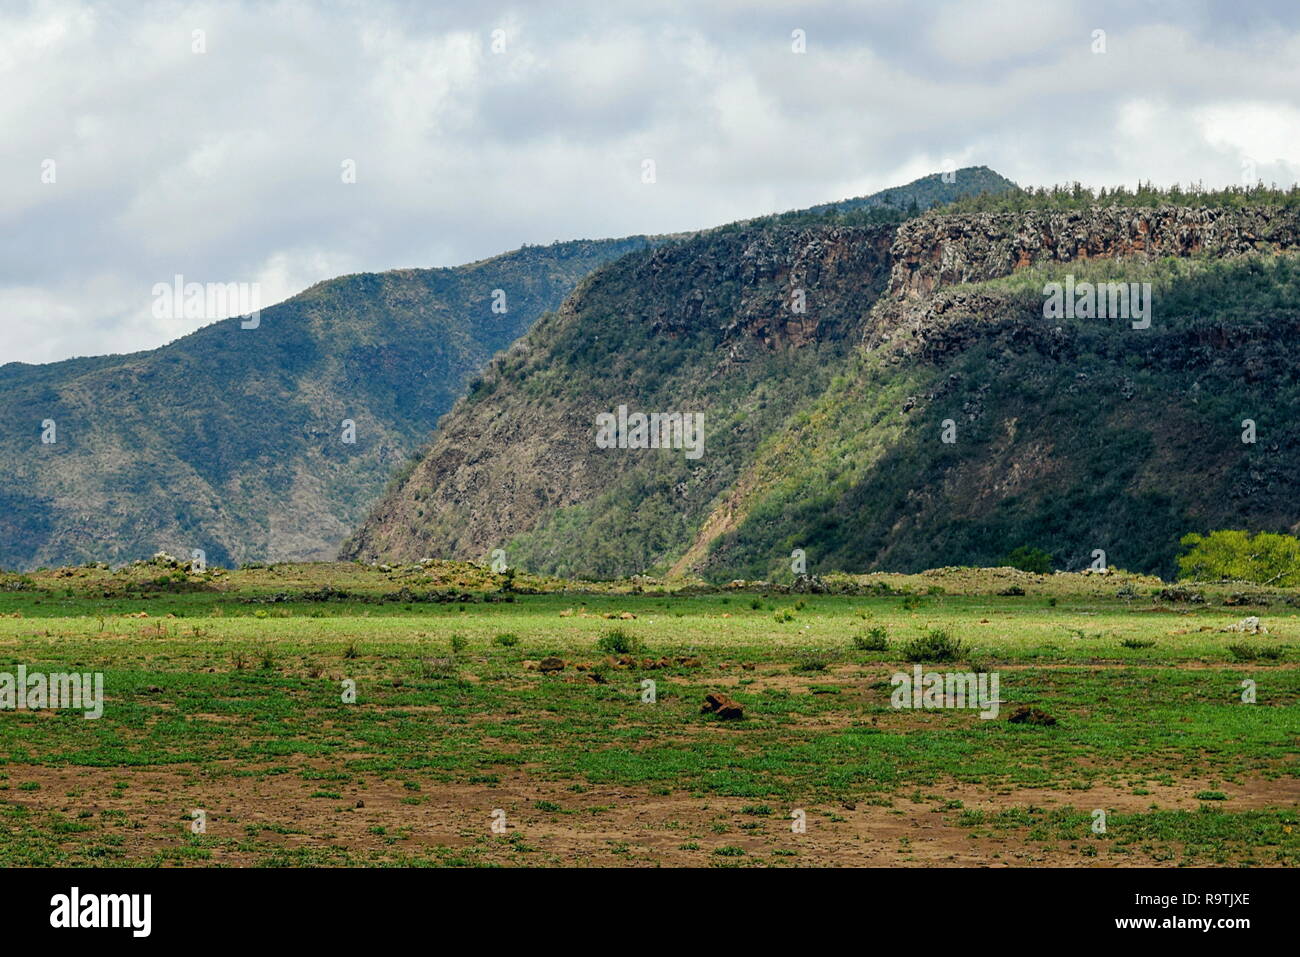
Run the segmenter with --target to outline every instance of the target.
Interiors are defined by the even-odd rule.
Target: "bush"
[[[453,677],[456,673],[456,669],[454,657],[425,657],[420,659],[420,673],[423,678],[444,678]]]
[[[851,639],[854,649],[860,651],[887,651],[889,646],[886,629],[878,626],[872,628],[864,635],[856,635]]]
[[[451,635],[450,642],[451,650],[453,655],[459,654],[465,650],[468,644],[467,638],[463,635],[457,633]]]
[[[910,662],[938,662],[955,661],[967,655],[967,648],[965,644],[952,636],[945,629],[932,629],[924,635],[909,642],[903,646],[902,652],[905,659]]]
[[[1281,648],[1266,646],[1255,646],[1239,643],[1230,645],[1228,649],[1235,659],[1242,661],[1251,661],[1259,659],[1270,660],[1278,660],[1281,656]]]
[[[775,621],[779,623],[789,622],[795,620],[795,611],[791,608],[782,608],[775,611],[773,615]]]
[[[1252,536],[1249,532],[1237,530],[1217,530],[1204,536],[1193,533],[1183,537],[1179,543],[1190,550],[1177,558],[1181,578],[1196,580],[1221,580],[1244,581],[1265,585],[1300,586],[1300,538],[1288,535],[1261,532]]]
[[[610,654],[636,654],[642,651],[643,646],[640,640],[621,629],[613,629],[604,633],[598,640],[596,646],[598,650]]]
[[[1041,549],[1028,546],[1020,546],[1012,551],[1002,560],[1003,564],[1029,573],[1040,574],[1050,574],[1052,570],[1052,556]]]
[[[494,643],[502,647],[515,647],[519,642],[519,637],[513,633],[503,633],[495,636]]]

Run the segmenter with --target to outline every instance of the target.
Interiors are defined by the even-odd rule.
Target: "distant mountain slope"
[[[801,212],[815,216],[823,216],[828,213],[847,213],[860,210],[890,208],[905,211],[913,209],[920,212],[970,196],[999,194],[1018,189],[1017,185],[984,165],[928,175],[903,186],[889,188],[870,195],[817,205]]]
[[[611,263],[586,280],[563,305],[488,367],[481,381],[442,423],[422,461],[400,477],[342,553],[361,558],[483,557],[499,546],[524,569],[596,577],[670,571],[726,577],[790,577],[791,550],[806,550],[810,570],[910,570],[950,563],[992,563],[1019,545],[1044,548],[1063,566],[1080,568],[1102,549],[1110,562],[1133,570],[1169,572],[1181,533],[1221,526],[1296,530],[1300,452],[1289,424],[1300,417],[1300,210],[1258,204],[1249,208],[1127,207],[925,216],[897,225],[785,224],[778,218],[714,231]],[[1043,318],[1044,285],[1070,277],[1093,282],[1151,282],[1155,303],[1151,328],[1137,330],[1125,319]],[[642,412],[700,411],[706,419],[704,454],[695,460],[676,450],[597,447],[597,416],[623,405]],[[1241,442],[1244,419],[1258,423],[1258,442]]]
[[[597,266],[651,243],[637,236],[619,240],[577,241],[523,249],[451,269],[401,270],[331,279],[262,312],[258,329],[242,329],[237,318],[217,322],[161,348],[129,355],[77,359],[37,366],[13,363],[0,367],[0,565],[8,567],[138,558],[162,549],[182,554],[201,547],[212,563],[330,557],[378,496],[391,473],[416,449],[490,356],[513,341]],[[507,313],[491,311],[493,289],[504,290]],[[55,444],[41,444],[44,420],[55,420]],[[344,419],[355,421],[355,445],[342,442]]]

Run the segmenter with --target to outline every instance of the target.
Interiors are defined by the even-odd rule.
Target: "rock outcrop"
[[[1037,211],[921,217],[900,225],[890,253],[892,261],[889,294],[900,299],[929,297],[939,287],[991,279],[1034,264],[1120,258],[1188,257],[1200,254],[1217,257],[1300,247],[1300,211],[1264,206],[1234,209],[1197,207],[1097,207],[1073,212]]]

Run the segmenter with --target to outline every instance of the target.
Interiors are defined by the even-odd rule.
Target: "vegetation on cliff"
[[[1297,522],[1293,479],[1300,460],[1284,429],[1299,413],[1296,211],[1262,202],[1246,210],[1111,207],[1076,216],[1049,210],[1031,216],[937,213],[875,228],[757,223],[630,257],[597,273],[568,303],[489,370],[483,384],[443,425],[424,460],[385,499],[347,548],[357,557],[481,557],[497,547],[530,570],[603,578],[647,572],[787,580],[798,574],[797,550],[812,572],[911,571],[948,564],[997,564],[1020,548],[1049,554],[1058,568],[1081,569],[1098,561],[1170,577],[1183,534],[1216,527],[1293,532]],[[591,440],[593,416],[621,401],[646,410],[700,409],[708,422],[706,455],[696,463],[670,451],[596,451]],[[1150,284],[1150,328],[1117,318],[1044,319],[1044,290],[1064,281]],[[801,289],[809,309],[794,314],[789,297]]]

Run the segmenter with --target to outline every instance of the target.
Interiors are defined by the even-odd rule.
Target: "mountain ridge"
[[[1010,549],[1042,539],[1074,568],[1092,552],[1087,537],[1128,539],[1110,550],[1140,570],[1168,572],[1178,536],[1203,521],[1229,517],[1233,469],[1199,463],[1132,413],[1131,402],[1149,387],[1152,414],[1209,428],[1201,412],[1158,401],[1157,381],[1182,400],[1198,377],[1232,395],[1226,361],[1195,344],[1208,336],[1244,365],[1259,365],[1293,324],[1291,260],[1267,258],[1300,245],[1297,209],[1264,205],[1239,210],[1185,207],[1099,207],[1095,210],[922,216],[872,233],[868,228],[748,226],[729,244],[707,235],[628,258],[599,270],[559,311],[516,345],[532,362],[490,364],[480,391],[459,403],[401,489],[391,489],[341,553],[358,559],[479,558],[498,546],[526,570],[603,577],[661,571],[744,577],[776,575],[792,550],[816,542],[837,571],[903,570],[962,561],[993,563]],[[1043,281],[1064,268],[1092,278],[1154,279],[1171,311],[1146,341],[1088,319],[1049,326],[1042,318],[1042,291],[995,287],[1015,274]],[[591,416],[625,397],[645,409],[705,408],[715,461],[688,465],[662,453],[615,467],[590,445]],[[1247,508],[1236,495],[1235,512],[1264,528],[1295,527],[1296,515],[1276,494],[1287,485],[1274,461]],[[1276,444],[1240,450],[1226,421],[1213,424],[1223,462],[1288,457]],[[1073,481],[1069,468],[1095,472],[1102,449],[1122,455],[1114,474],[1098,480],[1112,498],[1106,502]],[[1227,286],[1281,314],[1270,329],[1215,297]],[[912,424],[941,411],[980,438],[960,451],[937,445],[941,421]],[[1068,369],[1108,383],[1094,414],[1070,406],[1079,390]],[[1077,416],[1061,435],[1038,411],[1055,401],[1055,388],[1071,398],[1057,414]],[[1183,289],[1202,288],[1219,317],[1200,327]],[[1298,364],[1286,349],[1264,379],[1290,390]],[[662,382],[636,368],[668,353],[685,365]],[[547,438],[521,459],[511,449],[528,440],[510,432],[525,418]],[[806,290],[812,315],[795,316],[777,304],[796,286]],[[1173,468],[1177,495],[1161,493],[1152,457]],[[784,448],[788,466],[762,472],[758,457]],[[893,517],[887,528],[847,504],[855,499]],[[1071,517],[1052,519],[1058,493],[1082,504]],[[764,363],[761,376],[736,371],[737,331],[745,362]],[[916,482],[862,479],[887,465]],[[1224,491],[1217,504],[1196,501],[1200,481]],[[1011,479],[993,477],[999,455],[1015,460]],[[547,465],[549,448],[563,448],[563,470]],[[960,505],[960,520],[945,524],[937,510]],[[862,256],[888,233],[888,255]],[[908,527],[912,505],[929,515],[920,527]],[[965,501],[976,487],[991,489],[979,505]],[[486,436],[488,449],[467,447],[471,435]],[[581,341],[584,333],[607,344],[601,351]],[[561,381],[583,382],[576,394],[565,394]],[[988,526],[989,514],[1005,518],[1004,528]],[[633,333],[608,320],[626,316]],[[716,287],[734,285],[719,304]],[[836,427],[808,425],[821,415]],[[624,275],[640,259],[641,277]],[[718,375],[731,383],[709,391]],[[689,339],[698,350],[673,348]]]
[[[330,557],[392,472],[419,444],[484,362],[563,298],[579,279],[600,263],[656,241],[645,236],[530,246],[462,266],[351,274],[322,281],[281,303],[262,309],[258,328],[242,329],[237,318],[219,320],[156,349],[37,365],[11,362],[0,368],[0,457],[6,478],[0,489],[0,564],[11,566],[130,560],[164,550],[183,555],[201,548],[212,563]],[[42,445],[40,422],[56,421],[55,444]],[[356,444],[341,442],[344,418],[357,423]],[[492,312],[492,291],[506,290],[507,313]]]
[[[23,567],[143,558],[159,550],[185,555],[200,548],[212,564],[321,559],[332,555],[489,359],[504,350],[599,266],[631,253],[708,234],[724,237],[757,221],[796,225],[811,218],[807,209],[689,233],[527,246],[460,266],[335,276],[262,311],[258,329],[241,329],[237,319],[220,320],[156,349],[43,364],[9,363],[0,367],[0,477],[0,565]],[[819,207],[818,222],[864,223],[899,220],[906,197],[928,204],[1014,185],[984,167],[920,178],[914,184]],[[493,290],[506,293],[508,313],[491,312]],[[55,421],[56,442],[42,444],[40,423]],[[344,440],[350,422],[356,442]]]

